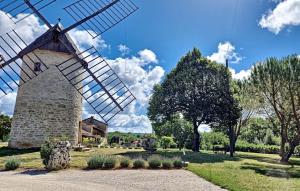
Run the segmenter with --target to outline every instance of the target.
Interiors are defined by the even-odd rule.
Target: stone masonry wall
[[[72,144],[78,144],[78,138],[79,122],[81,121],[82,107],[82,99],[80,95],[76,90],[66,79],[60,72],[55,65],[60,63],[70,58],[69,54],[60,53],[44,50],[36,50],[35,52],[49,68],[38,76],[20,87],[18,91],[9,143],[9,147],[14,148],[29,148],[40,147],[48,137],[67,137]],[[73,58],[70,63],[74,62]],[[20,73],[22,77],[24,74]]]

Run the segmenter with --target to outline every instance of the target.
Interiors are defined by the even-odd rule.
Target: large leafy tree
[[[193,151],[199,152],[200,136],[198,128],[201,124],[209,124],[214,123],[226,118],[224,115],[229,115],[233,101],[233,98],[228,87],[228,70],[223,66],[210,61],[204,57],[202,57],[200,52],[198,49],[194,49],[190,52],[179,61],[175,69],[168,74],[161,86],[156,86],[154,93],[151,99],[148,114],[151,121],[157,123],[169,119],[172,115],[180,113],[184,116],[184,118],[191,122],[193,126]],[[228,124],[232,125],[234,121],[232,116],[232,120],[228,120]]]
[[[7,136],[9,134],[11,126],[11,122],[12,120],[9,116],[3,115],[1,113],[0,118],[0,140],[3,140],[5,136]]]
[[[279,60],[275,58],[270,58],[263,62],[256,65],[252,73],[251,78],[253,85],[256,87],[258,95],[264,106],[267,113],[271,116],[274,114],[278,119],[280,126],[281,145],[280,152],[282,162],[287,162],[292,155],[296,146],[300,144],[300,72],[300,59],[296,56],[291,56]]]

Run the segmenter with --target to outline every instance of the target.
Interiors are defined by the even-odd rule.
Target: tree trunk
[[[235,146],[236,140],[233,128],[231,125],[229,128],[229,132],[230,146],[230,155],[232,158],[235,151]]]
[[[195,152],[199,152],[200,150],[200,135],[198,131],[198,128],[196,120],[193,120],[193,128],[194,132],[193,145],[192,150]]]
[[[286,153],[285,151],[281,157],[281,158],[280,162],[284,163],[288,163],[288,162],[290,158],[293,154],[295,149],[295,146],[292,144],[290,144],[290,148]]]

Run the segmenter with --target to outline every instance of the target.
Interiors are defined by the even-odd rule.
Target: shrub
[[[111,157],[106,157],[103,164],[103,168],[106,169],[112,169],[116,167],[117,161],[115,157],[109,156]]]
[[[142,146],[144,149],[145,150],[151,153],[155,151],[156,151],[159,146],[159,141],[158,143],[157,138],[155,135],[149,134],[151,135],[145,135],[142,141]]]
[[[123,168],[128,168],[129,167],[131,162],[129,158],[125,158],[125,157],[121,159],[120,162],[120,167]]]
[[[168,159],[165,159],[164,161],[163,159],[162,166],[164,169],[171,169],[172,167],[172,161]]]
[[[173,164],[174,168],[178,168],[179,169],[183,167],[183,164],[181,159],[174,159]]]
[[[295,155],[300,157],[300,145],[296,147],[294,153]]]
[[[236,145],[236,151],[249,152],[259,153],[272,154],[279,154],[280,148],[279,146],[273,145],[255,144],[248,143],[244,141],[238,141]]]
[[[20,161],[15,159],[10,159],[6,161],[5,166],[5,170],[9,171],[10,170],[14,170],[18,169],[20,165]]]
[[[52,140],[48,140],[41,146],[40,153],[41,159],[43,160],[43,164],[46,166],[47,166],[53,149],[55,148],[55,145],[60,141],[57,139],[50,139]]]
[[[172,147],[170,146],[174,144],[174,140],[173,137],[171,137],[163,136],[160,141],[161,141],[161,145],[163,149],[166,149]]]
[[[155,157],[150,157],[148,160],[149,168],[153,169],[157,169],[160,168],[162,162],[160,157],[159,157],[153,156]]]
[[[133,168],[137,169],[141,168],[145,168],[145,161],[141,159],[138,159],[134,161],[133,164]]]
[[[225,134],[218,132],[206,132],[202,134],[201,149],[208,150],[212,150],[214,145],[222,145],[224,148],[224,145],[228,145],[228,139]]]
[[[104,157],[100,155],[98,155],[91,157],[87,162],[89,170],[90,169],[98,169],[102,168],[105,160],[105,157]]]

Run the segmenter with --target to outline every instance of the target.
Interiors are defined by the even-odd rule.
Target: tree
[[[296,56],[291,56],[282,59],[270,58],[263,62],[256,65],[251,75],[251,80],[257,91],[257,95],[265,109],[266,113],[271,116],[274,114],[278,119],[280,123],[280,133],[281,139],[280,154],[282,162],[287,162],[292,155],[296,146],[300,144],[300,78],[300,59]]]
[[[0,118],[0,140],[4,140],[6,135],[7,136],[8,136],[10,132],[12,119],[9,116],[3,115],[1,113]]]
[[[224,127],[220,130],[227,133],[230,141],[230,153],[232,157],[235,149],[236,142],[241,133],[241,129],[246,126],[249,120],[253,115],[254,113],[258,111],[259,105],[256,99],[253,99],[254,93],[253,89],[250,83],[246,80],[231,80],[231,89],[233,96],[235,100],[230,100],[231,96],[229,99],[231,103],[228,104],[229,110],[227,116],[225,114],[225,119],[223,119],[223,124],[225,121]]]
[[[200,139],[198,128],[201,124],[209,124],[215,122],[219,122],[222,117],[221,116],[225,114],[224,109],[228,109],[223,106],[230,102],[227,99],[231,97],[229,89],[224,88],[228,82],[228,70],[223,66],[210,61],[207,58],[203,57],[198,49],[193,49],[193,51],[187,53],[178,63],[175,69],[173,69],[160,86],[155,87],[153,96],[150,100],[148,115],[151,121],[158,123],[170,118],[172,115],[180,113],[186,119],[192,123],[193,127],[193,146],[192,150],[199,153]]]
[[[161,145],[163,148],[164,149],[170,148],[171,144],[174,143],[173,137],[163,136],[161,139]]]
[[[176,116],[172,116],[171,119],[168,120],[163,122],[164,123],[157,123],[159,124],[153,123],[152,126],[153,124],[153,129],[155,133],[158,137],[168,136],[169,138],[170,136],[174,137],[174,140],[178,147],[180,149],[184,148],[188,139],[192,134],[193,132],[191,123],[187,121],[182,117],[178,116],[180,115],[174,115]]]

